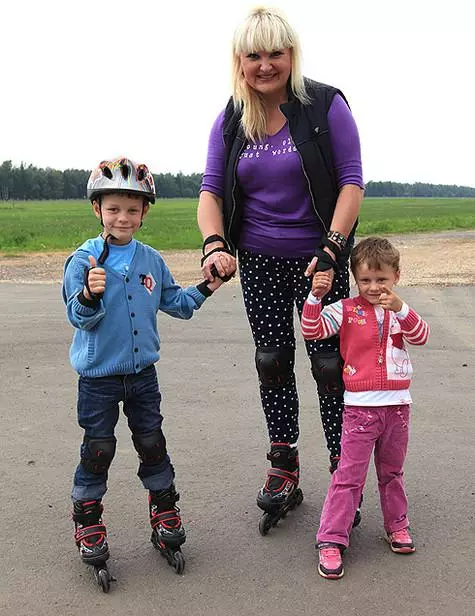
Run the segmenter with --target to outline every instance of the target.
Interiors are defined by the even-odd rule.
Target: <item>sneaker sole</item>
[[[339,573],[326,573],[321,570],[320,565],[318,567],[318,572],[320,576],[326,579],[339,579],[343,577],[344,573],[344,569]]]
[[[395,553],[402,554],[408,554],[413,553],[417,550],[416,549],[415,547],[404,547],[396,548],[394,547],[390,544],[391,551]]]

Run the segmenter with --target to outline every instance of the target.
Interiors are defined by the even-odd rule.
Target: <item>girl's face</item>
[[[388,265],[383,265],[381,269],[369,269],[366,263],[362,263],[356,268],[355,275],[355,279],[360,295],[370,303],[374,305],[378,304],[382,291],[381,287],[385,285],[390,291],[399,280],[400,275],[399,271],[395,271],[393,267]]]
[[[115,239],[113,243],[121,245],[125,245],[131,241],[135,232],[139,229],[142,220],[149,208],[149,204],[145,205],[142,196],[132,197],[125,195],[113,194],[103,196],[101,208],[95,200],[93,206],[95,214],[100,220],[102,216],[104,228],[104,235],[111,234]]]
[[[290,47],[272,51],[273,52],[259,51],[240,55],[241,66],[244,77],[248,85],[265,97],[273,97],[280,96],[286,99],[286,91],[287,83],[291,73],[292,63],[292,55]]]

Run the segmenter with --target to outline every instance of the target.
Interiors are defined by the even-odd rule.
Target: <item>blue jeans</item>
[[[161,397],[155,367],[151,365],[137,374],[121,375],[97,378],[79,377],[77,411],[79,425],[85,430],[85,437],[96,438],[113,437],[115,427],[119,418],[119,402],[123,402],[123,408],[132,434],[145,434],[161,428],[163,418],[160,412]],[[107,490],[108,473],[91,473],[80,463],[77,467],[74,477],[72,495],[73,500],[90,500],[102,498]],[[168,454],[158,465],[149,465],[139,464],[138,475],[146,489],[151,490],[167,489],[173,481],[174,473]],[[90,459],[89,447],[83,442],[81,446],[81,459]]]

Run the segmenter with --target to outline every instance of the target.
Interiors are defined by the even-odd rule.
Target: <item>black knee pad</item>
[[[166,440],[161,429],[159,429],[154,431],[142,434],[133,434],[132,437],[133,443],[136,450],[142,463],[147,466],[151,466],[159,464],[163,461],[167,453],[166,446]]]
[[[89,452],[89,458],[81,458],[81,463],[88,472],[95,474],[101,474],[107,472],[115,455],[116,445],[116,437],[92,438],[85,436],[82,444],[86,445]]]
[[[343,360],[338,352],[328,352],[324,353],[316,353],[311,356],[311,364],[312,374],[317,384],[318,393],[321,395],[343,396],[344,392],[344,386],[342,376]]]
[[[270,388],[279,388],[284,386],[289,380],[293,374],[295,351],[292,347],[257,347],[255,357],[255,362],[261,385]]]

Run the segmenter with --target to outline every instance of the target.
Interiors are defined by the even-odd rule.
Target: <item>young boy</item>
[[[177,318],[188,319],[222,283],[217,277],[213,283],[205,282],[184,289],[177,285],[159,252],[133,238],[155,198],[154,179],[145,165],[135,165],[131,160],[124,158],[100,164],[90,175],[87,191],[94,212],[104,229],[98,237],[88,240],[67,259],[64,270],[63,296],[69,321],[76,329],[70,351],[71,366],[79,373],[78,402],[78,423],[84,430],[80,462],[75,472],[72,491],[75,538],[82,561],[100,568],[109,557],[106,529],[102,521],[102,500],[107,488],[108,470],[114,456],[116,445],[114,430],[119,417],[119,402],[123,402],[123,408],[140,461],[138,475],[149,494],[149,511],[153,543],[181,573],[184,563],[179,546],[186,540],[177,504],[179,497],[174,484],[174,473],[161,426],[163,419],[160,410],[161,397],[154,364],[159,358],[160,346],[156,316],[159,310]]]
[[[382,510],[387,539],[393,552],[404,554],[414,552],[415,548],[408,529],[407,502],[403,481],[403,468],[408,442],[411,398],[409,388],[413,370],[403,341],[420,346],[427,342],[430,326],[392,290],[400,278],[399,253],[386,239],[371,236],[357,244],[351,253],[350,264],[359,292],[358,296],[333,303],[321,310],[321,298],[330,290],[331,282],[328,272],[316,272],[313,281],[312,290],[304,304],[301,327],[305,340],[319,340],[339,333],[345,389],[340,461],[333,475],[322,513],[317,538],[319,557],[318,572],[325,578],[341,578],[344,572],[341,554],[349,544],[349,537],[354,517],[363,489],[373,448]]]

